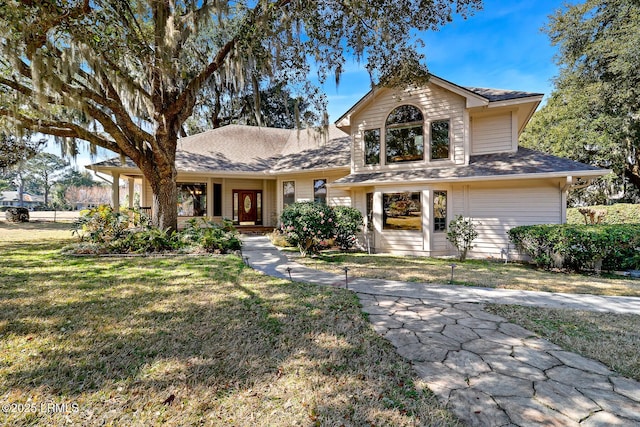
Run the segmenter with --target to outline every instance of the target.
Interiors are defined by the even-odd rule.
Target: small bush
[[[219,224],[203,218],[190,220],[184,230],[180,232],[170,231],[166,229],[160,229],[151,225],[147,216],[135,210],[125,209],[116,213],[110,206],[105,205],[94,209],[82,211],[74,226],[74,233],[79,236],[81,243],[76,246],[75,253],[154,253],[179,250],[185,251],[225,253],[241,249],[241,243],[236,230],[230,221],[226,220]],[[72,248],[67,252],[74,252]]]
[[[478,234],[472,219],[459,215],[450,221],[447,233],[447,240],[453,244],[458,251],[460,261],[465,261],[469,250],[473,248],[472,242],[477,238]]]
[[[545,268],[565,268],[578,271],[603,269],[608,271],[617,270],[636,269],[640,268],[640,224],[598,225],[565,225],[536,225],[515,227],[509,231],[509,237],[518,249],[529,255],[538,266]]]
[[[18,223],[25,222],[29,222],[29,209],[22,207],[11,207],[6,210],[5,217],[8,222]]]
[[[335,222],[333,210],[329,207],[320,203],[310,202],[298,202],[287,206],[283,211],[281,215],[281,230],[289,243],[293,245],[297,246],[302,256],[316,252],[321,241],[331,239],[334,234]]]
[[[335,243],[343,252],[351,249],[357,244],[357,234],[361,231],[363,224],[363,218],[361,212],[355,208],[344,206],[337,206],[333,208],[335,219]]]

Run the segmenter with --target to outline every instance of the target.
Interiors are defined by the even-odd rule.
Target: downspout
[[[565,183],[561,190],[561,212],[560,223],[565,225],[567,214],[567,203],[568,193],[574,182],[573,176],[567,176]]]

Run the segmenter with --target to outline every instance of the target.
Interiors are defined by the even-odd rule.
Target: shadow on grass
[[[351,419],[359,422],[386,420],[391,424],[413,424],[412,415],[423,412],[420,406],[434,397],[429,393],[414,390],[410,366],[398,360],[392,348],[371,331],[360,311],[356,296],[344,290],[315,287],[268,278],[247,269],[238,257],[106,258],[67,258],[56,255],[54,245],[1,245],[3,283],[0,287],[0,340],[8,356],[0,362],[0,385],[11,391],[7,398],[17,400],[29,395],[35,401],[70,399],[83,402],[102,423],[169,422],[186,425],[201,422],[204,414],[216,414],[222,420],[232,417],[241,424],[251,421],[240,417],[246,412],[272,417],[267,424],[307,423],[309,419],[328,424]],[[163,401],[173,395],[181,402],[181,409],[169,410]],[[84,422],[86,411],[71,420]],[[450,416],[439,414],[446,424],[452,422]],[[283,407],[292,398],[298,404]]]

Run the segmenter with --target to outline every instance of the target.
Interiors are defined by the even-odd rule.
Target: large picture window
[[[207,216],[206,207],[206,192],[207,194],[206,184],[202,183],[177,183],[178,199],[177,204],[178,212],[178,216]]]
[[[386,147],[386,159],[387,163],[417,161],[424,160],[423,121],[424,121],[422,113],[417,107],[410,105],[403,105],[394,109],[389,115],[386,121],[385,143]]]
[[[364,131],[365,155],[365,164],[380,164],[380,129],[371,129]]]
[[[283,181],[283,207],[285,207],[294,203],[295,203],[295,181]]]
[[[447,228],[447,191],[434,191],[433,196],[433,216],[434,232],[445,232]]]
[[[449,146],[450,142],[449,131],[449,120],[442,120],[438,121],[431,122],[431,160],[448,159],[450,155],[450,151]]]
[[[421,203],[421,196],[419,192],[407,192],[403,193],[391,193],[383,194],[383,229],[392,230],[421,230],[422,226]]]
[[[326,179],[318,179],[313,181],[314,183],[314,202],[320,203],[326,205],[327,201],[326,202],[327,196]]]

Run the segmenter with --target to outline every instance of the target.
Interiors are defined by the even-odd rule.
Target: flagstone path
[[[564,350],[523,328],[484,310],[485,302],[640,314],[640,298],[599,296],[488,289],[367,279],[346,280],[340,276],[305,267],[290,261],[263,236],[244,236],[243,254],[251,266],[272,276],[325,285],[348,287],[356,293],[375,330],[395,346],[399,354],[411,362],[416,372],[443,403],[464,422],[471,426],[640,426],[640,382],[617,375],[601,363]]]

